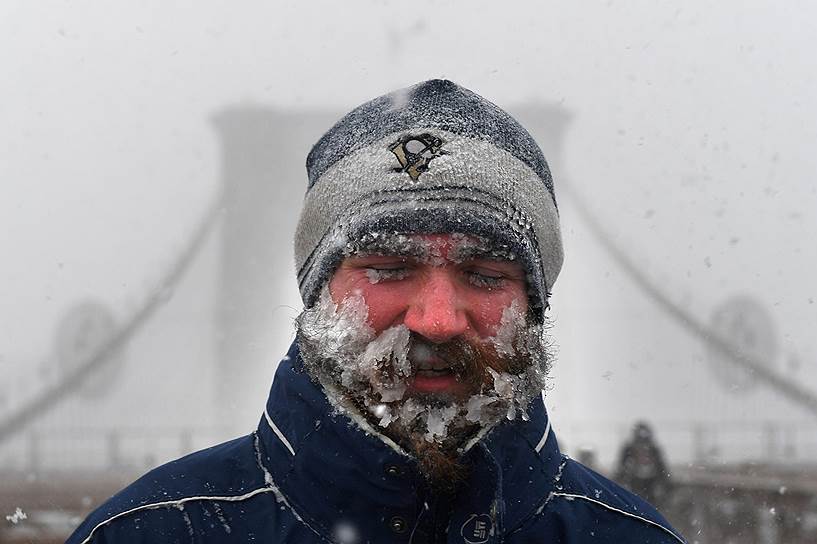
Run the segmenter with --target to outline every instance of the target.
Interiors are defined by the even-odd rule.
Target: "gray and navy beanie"
[[[523,259],[526,267],[531,311],[541,319],[548,304],[548,297],[562,265],[563,255],[558,214],[550,171],[541,150],[527,131],[505,111],[469,90],[445,80],[430,80],[380,97],[359,106],[336,123],[312,148],[306,162],[309,184],[295,237],[295,258],[300,291],[306,308],[313,305],[351,243],[373,232],[414,233],[467,233],[487,238]]]

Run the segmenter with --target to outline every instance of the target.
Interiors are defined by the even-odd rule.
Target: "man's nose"
[[[448,271],[441,269],[434,269],[423,282],[408,305],[408,309],[404,318],[404,323],[410,330],[419,334],[433,342],[444,342],[452,339],[464,333],[469,327],[466,310],[463,305],[454,280]]]

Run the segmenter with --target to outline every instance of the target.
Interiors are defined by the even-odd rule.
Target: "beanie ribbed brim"
[[[421,131],[443,140],[446,153],[433,159],[430,168],[415,181],[395,167],[396,158],[388,147],[405,132],[389,134],[337,161],[320,176],[307,194],[295,238],[296,264],[302,297],[307,308],[314,303],[321,288],[341,261],[346,242],[370,231],[388,231],[406,233],[460,232],[477,234],[509,246],[525,261],[529,284],[536,292],[531,301],[535,307],[546,308],[548,294],[558,275],[563,259],[558,213],[551,194],[535,171],[519,158],[489,141],[460,135],[429,127],[418,127],[415,132]]]

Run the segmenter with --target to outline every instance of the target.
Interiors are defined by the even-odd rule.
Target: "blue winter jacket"
[[[278,369],[260,425],[253,434],[186,456],[149,472],[93,512],[68,540],[68,544],[101,543],[426,543],[475,544],[498,543],[601,544],[605,543],[674,544],[684,541],[651,506],[609,480],[561,454],[541,400],[529,408],[530,421],[503,422],[466,453],[471,468],[469,479],[454,499],[436,496],[425,486],[413,459],[361,430],[344,416],[335,414],[323,392],[306,375],[295,344]]]

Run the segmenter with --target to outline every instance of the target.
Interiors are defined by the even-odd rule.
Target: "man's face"
[[[522,316],[527,312],[527,294],[524,268],[516,261],[486,254],[484,248],[470,252],[465,249],[475,247],[468,238],[446,234],[409,236],[416,245],[408,244],[389,252],[386,248],[374,248],[372,252],[352,255],[344,259],[329,283],[329,290],[334,304],[341,305],[351,297],[360,296],[368,308],[368,323],[376,336],[393,327],[404,326],[421,343],[408,353],[413,369],[406,381],[409,394],[439,395],[464,400],[476,392],[466,376],[457,376],[450,360],[446,361],[433,348],[457,340],[489,346],[501,326],[503,316],[511,308]]]
[[[468,442],[503,419],[524,418],[528,403],[544,388],[549,362],[543,324],[529,321],[525,269],[507,249],[480,237],[458,234],[410,235],[374,233],[349,244],[347,254],[314,306],[305,310],[298,319],[298,339],[303,359],[312,376],[322,384],[331,402],[364,425],[370,425],[415,454],[431,481],[449,478]]]

